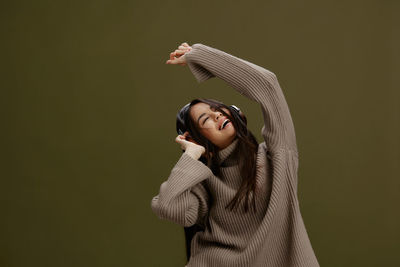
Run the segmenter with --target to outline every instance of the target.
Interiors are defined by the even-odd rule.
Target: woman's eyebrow
[[[201,118],[205,115],[206,115],[206,113],[202,113],[199,117],[197,121],[198,124],[201,124],[199,122]]]

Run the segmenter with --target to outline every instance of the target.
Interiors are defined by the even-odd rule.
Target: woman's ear
[[[192,138],[189,132],[187,130],[185,133],[186,138],[191,139],[192,139]]]

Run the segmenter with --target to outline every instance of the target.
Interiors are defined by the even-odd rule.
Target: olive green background
[[[166,65],[169,54],[182,42],[206,44],[265,67],[276,74],[287,99],[295,126],[300,158],[298,191],[303,218],[312,244],[321,266],[399,266],[400,215],[399,142],[400,133],[399,54],[399,1],[141,1],[2,1],[0,5],[1,53],[2,174],[0,188],[0,266],[185,266],[184,228],[171,222],[158,219],[149,206],[152,198],[158,193],[160,184],[165,181],[182,151],[175,141],[175,114],[181,107],[195,97],[208,97],[239,106],[249,118],[249,127],[261,143],[262,114],[258,104],[246,99],[217,77],[199,84],[187,67]]]

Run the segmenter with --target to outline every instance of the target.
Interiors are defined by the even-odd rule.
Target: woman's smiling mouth
[[[225,129],[227,125],[231,123],[229,119],[225,119],[223,123],[221,125],[219,130],[221,130]]]

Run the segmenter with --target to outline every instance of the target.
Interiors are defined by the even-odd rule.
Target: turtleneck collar
[[[219,158],[219,163],[221,163],[226,159],[227,159],[229,155],[231,155],[234,150],[237,146],[239,139],[237,138],[235,138],[233,142],[226,147],[218,152]]]

